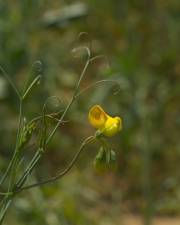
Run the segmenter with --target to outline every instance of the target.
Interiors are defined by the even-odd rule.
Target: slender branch
[[[13,185],[13,181],[15,178],[15,167],[13,168],[14,163],[16,166],[16,163],[18,163],[19,147],[21,136],[21,132],[22,116],[22,107],[23,101],[21,98],[20,100],[19,113],[19,117],[18,128],[16,140],[16,145],[14,153],[15,157],[13,157],[14,160],[12,162],[12,166],[11,166],[9,171],[10,173],[10,180],[8,190],[9,192],[10,190]]]
[[[0,195],[4,196],[13,195],[13,192],[0,192]]]
[[[33,170],[35,166],[41,157],[42,153],[43,152],[39,150],[34,156],[30,163],[29,164],[21,178],[16,182],[15,187],[18,188],[19,188],[24,184],[32,170]]]
[[[44,181],[43,181],[33,184],[23,187],[14,191],[15,194],[25,190],[37,187],[44,185],[48,183],[52,183],[58,180],[70,171],[70,170],[76,162],[81,153],[86,145],[95,140],[96,138],[95,136],[91,136],[87,138],[86,138],[81,145],[78,151],[74,156],[70,163],[69,164],[63,171],[59,173],[55,176],[48,179]]]
[[[88,55],[88,59],[84,67],[79,79],[75,90],[75,95],[78,90],[80,86],[82,80],[84,76],[90,62],[90,59]]]
[[[58,112],[56,113],[45,114],[45,117],[58,121],[60,120],[54,116],[56,116],[61,112]],[[30,121],[28,123],[30,124],[37,121],[42,119],[43,117],[43,115],[39,115],[41,116],[38,116],[34,118]],[[65,123],[70,122],[66,120],[63,120],[60,122]]]
[[[91,88],[99,84],[107,82],[114,83],[118,85],[120,84],[116,81],[114,80],[109,80],[103,79],[105,80],[100,80],[89,85],[80,91],[75,97],[77,98],[78,97]]]
[[[62,122],[69,109],[75,100],[76,98],[76,94],[77,94],[82,80],[84,76],[90,62],[90,55],[88,52],[88,58],[80,76],[76,86],[75,89],[74,93],[67,106],[60,118],[56,125],[49,136],[48,136],[46,141],[45,144],[46,145],[50,142],[59,126]],[[27,167],[24,173],[17,183],[15,185],[16,188],[20,188],[24,184],[27,179],[27,178],[38,162],[42,155],[42,151],[38,151],[34,156]]]
[[[7,203],[1,208],[0,215],[0,223],[1,225],[3,221],[7,211],[12,201],[12,198],[9,198],[9,196],[6,196],[5,198],[5,202],[7,199]]]
[[[19,114],[18,130],[17,133],[16,142],[16,146],[14,152],[14,153],[10,162],[0,182],[0,185],[2,185],[5,181],[9,173],[10,172],[13,165],[16,159],[18,150],[19,140],[21,127],[22,115],[22,99],[20,98]]]
[[[21,95],[17,88],[13,82],[10,78],[8,74],[6,72],[0,64],[0,70],[2,73],[2,74],[9,83],[17,95],[20,100],[21,96]]]
[[[29,86],[25,91],[23,94],[22,99],[25,99],[33,87],[40,81],[41,77],[41,75],[38,75],[32,82]]]
[[[23,96],[24,94],[28,88],[28,83],[30,82],[31,76],[33,72],[34,67],[37,66],[37,71],[38,73],[39,75],[36,76],[42,76],[39,74],[40,73],[42,68],[42,64],[41,61],[37,61],[39,60],[35,61],[32,65],[29,73],[28,73],[26,81],[24,87],[23,92]]]
[[[54,135],[57,129],[61,123],[68,111],[71,106],[76,98],[76,95],[79,89],[80,85],[81,82],[84,76],[90,62],[89,56],[88,59],[84,67],[79,79],[75,89],[75,91],[71,99],[70,100],[70,101],[65,110],[61,116],[59,120],[51,133],[47,139],[46,144],[46,145],[50,142]]]
[[[9,77],[9,76],[4,69],[0,66],[0,69],[3,75],[8,81],[9,83],[12,87],[18,96],[20,102],[19,105],[20,103],[19,110],[19,116],[18,129],[16,141],[16,146],[14,152],[14,153],[10,162],[1,180],[0,179],[0,184],[1,186],[6,179],[12,167],[17,156],[17,152],[19,141],[18,141],[19,139],[20,131],[22,116],[22,100],[21,95],[15,85]]]
[[[4,174],[3,175],[3,176],[0,182],[0,185],[2,185],[6,179],[11,168],[15,159],[16,155],[17,154],[13,154],[13,156]]]

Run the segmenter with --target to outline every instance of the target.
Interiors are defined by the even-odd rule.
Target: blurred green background
[[[78,78],[86,61],[81,52],[71,52],[78,46],[91,45],[92,54],[105,56],[94,61],[89,67],[81,88],[101,79],[113,79],[119,81],[120,87],[118,94],[114,95],[115,87],[106,83],[98,86],[88,91],[76,101],[66,118],[69,122],[59,129],[29,183],[46,178],[55,174],[66,166],[84,138],[95,132],[88,123],[87,116],[89,108],[94,104],[100,104],[109,113],[113,115],[120,115],[123,119],[123,131],[109,140],[118,157],[118,168],[116,172],[99,175],[93,170],[93,160],[98,150],[99,145],[91,145],[81,156],[77,164],[66,177],[54,184],[24,192],[16,198],[5,221],[5,225],[56,225],[60,224],[67,225],[109,225],[113,224],[136,225],[135,218],[132,223],[128,222],[123,218],[135,215],[142,218],[142,224],[147,224],[152,217],[161,216],[177,217],[176,222],[180,224],[180,193],[180,174],[179,170],[180,152],[180,54],[180,4],[179,0],[139,0],[89,0],[85,1],[55,0],[0,0],[0,64],[6,71],[21,90],[34,62],[39,59],[42,63],[41,72],[43,77],[42,82],[29,98],[25,106],[27,121],[40,114],[45,100],[49,96],[58,96],[62,101],[62,107],[66,105],[72,94]],[[13,90],[1,75],[0,83],[0,170],[2,175],[10,159],[15,141],[18,117],[18,102]],[[36,149],[30,148],[26,152],[25,162],[29,160]],[[88,32],[84,34],[77,38],[81,32]],[[174,224],[170,219],[169,225]]]

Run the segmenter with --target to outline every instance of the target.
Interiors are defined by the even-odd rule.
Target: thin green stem
[[[11,168],[12,168],[15,161],[17,157],[18,148],[20,135],[21,126],[22,118],[22,99],[20,99],[19,113],[19,117],[18,128],[16,140],[16,146],[14,152],[14,153],[10,162],[0,182],[0,185],[2,185],[5,181],[6,180],[8,175],[11,170]]]
[[[113,80],[100,80],[98,81],[97,81],[89,85],[83,89],[79,92],[78,93],[75,97],[77,98],[78,97],[91,88],[94,87],[99,84],[107,82],[106,83],[108,82],[113,83],[114,83],[118,84],[119,87],[119,85],[117,81]]]
[[[15,194],[22,191],[36,187],[38,187],[44,185],[48,183],[52,183],[58,180],[68,173],[73,166],[76,162],[81,153],[84,149],[85,146],[90,143],[94,141],[96,138],[95,136],[91,136],[87,138],[86,138],[81,145],[78,151],[74,156],[69,164],[63,171],[59,173],[55,176],[48,179],[44,181],[39,182],[34,184],[23,187],[21,189],[15,190]]]
[[[76,86],[74,93],[67,106],[60,118],[50,135],[47,138],[45,144],[46,147],[49,142],[50,142],[59,126],[62,122],[69,109],[75,100],[77,98],[75,97],[79,90],[80,85],[83,78],[90,62],[90,56],[88,56],[88,59],[83,69]],[[43,152],[42,151],[38,151],[34,156],[30,163],[29,164],[26,168],[26,169],[22,176],[19,180],[15,185],[15,189],[20,188],[21,188],[27,179],[27,178],[34,168],[39,161],[39,160],[41,157]]]
[[[4,174],[3,175],[3,176],[0,182],[0,185],[2,185],[5,181],[12,166],[16,156],[16,154],[13,154],[13,156]]]
[[[0,214],[0,225],[2,224],[6,213],[12,201],[12,198],[9,198],[9,196],[6,196],[5,199],[6,203],[4,205],[1,209]]]
[[[75,95],[78,91],[82,80],[88,67],[90,62],[90,58],[88,56],[88,59],[84,67],[80,76],[77,84],[76,87],[74,97]]]
[[[9,173],[10,173],[9,185],[8,186],[8,191],[5,195],[4,199],[2,201],[3,206],[2,207],[0,213],[0,224],[2,224],[5,215],[12,201],[13,195],[9,193],[13,193],[10,191],[11,189],[12,191],[15,180],[15,175],[16,167],[18,160],[19,151],[19,147],[21,132],[22,113],[22,99],[20,98],[19,116],[18,128],[16,140],[16,145],[14,153],[12,158],[2,179],[1,180],[1,184],[5,181]]]
[[[41,157],[42,152],[40,151],[38,151],[34,156],[30,163],[29,164],[21,178],[19,179],[15,185],[15,187],[19,188],[20,187],[24,184],[28,177],[31,172]]]
[[[0,195],[4,196],[13,195],[13,192],[0,192]]]
[[[41,75],[38,75],[32,82],[29,86],[24,92],[22,98],[24,100],[30,92],[33,87],[40,81],[41,77]]]
[[[23,93],[23,97],[25,93],[28,88],[28,83],[30,82],[33,70],[35,66],[39,66],[36,68],[38,69],[37,72],[40,73],[42,65],[41,61],[35,61],[32,65],[29,73],[28,73],[26,81],[24,86]],[[37,75],[40,76],[42,75]]]
[[[80,84],[84,76],[90,62],[89,57],[84,67],[79,79],[75,89],[75,91],[71,99],[70,100],[70,101],[65,110],[61,116],[61,117],[57,123],[53,130],[47,139],[46,144],[46,145],[50,142],[54,135],[57,129],[61,123],[68,111],[71,106],[76,98],[76,93],[77,95],[80,85]]]
[[[7,174],[10,172],[10,180],[9,184],[8,191],[10,191],[13,185],[13,181],[15,178],[15,168],[18,161],[19,151],[19,147],[21,135],[21,131],[22,117],[22,108],[23,100],[21,99],[20,98],[19,114],[18,130],[17,135],[16,141],[16,145],[14,154],[13,161],[12,160],[11,166]]]
[[[21,95],[17,88],[13,82],[10,78],[8,74],[6,72],[2,67],[0,64],[0,70],[2,73],[2,74],[9,83],[17,95],[20,100],[21,96]]]

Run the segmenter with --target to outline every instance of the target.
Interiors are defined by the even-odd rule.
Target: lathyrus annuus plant
[[[40,72],[38,68],[38,75],[32,77],[28,77],[26,84],[22,92],[21,93],[1,66],[0,67],[0,72],[6,79],[14,90],[15,93],[19,101],[19,118],[17,136],[13,154],[9,164],[0,180],[0,194],[1,198],[0,207],[0,224],[2,224],[9,207],[16,196],[23,191],[33,188],[42,186],[43,185],[55,182],[67,174],[76,162],[80,154],[85,148],[86,145],[98,140],[101,145],[100,150],[95,159],[95,165],[101,169],[104,168],[113,168],[116,156],[115,152],[109,148],[107,143],[104,137],[111,137],[118,133],[122,128],[122,121],[120,117],[112,117],[106,113],[104,111],[99,105],[96,105],[91,108],[89,112],[89,121],[97,130],[95,134],[84,139],[78,150],[72,158],[71,160],[62,172],[58,173],[54,176],[46,180],[31,184],[27,184],[27,181],[31,174],[38,166],[39,161],[46,152],[51,141],[60,125],[64,123],[64,119],[73,104],[80,95],[91,87],[96,85],[101,82],[97,82],[81,90],[80,86],[88,67],[91,62],[97,58],[97,56],[91,58],[91,52],[87,47],[83,47],[87,52],[87,58],[86,62],[75,87],[74,92],[67,105],[61,114],[53,113],[47,115],[46,110],[47,100],[44,104],[41,115],[33,120],[24,122],[23,119],[26,118],[24,107],[24,101],[31,96],[31,91],[40,83],[41,78]],[[34,154],[25,167],[21,163],[23,158],[26,153],[26,149],[31,138],[36,129],[36,135],[38,135],[36,144],[37,148]],[[51,119],[56,122],[54,128],[49,132],[47,120]],[[38,67],[40,67],[41,63],[37,61]],[[41,126],[37,126],[39,122]],[[50,100],[52,96],[47,99]]]

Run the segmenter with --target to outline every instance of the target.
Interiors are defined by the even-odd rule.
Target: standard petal
[[[89,114],[89,121],[93,127],[97,128],[95,129],[100,129],[104,128],[106,120],[108,119],[108,116],[101,107],[102,106],[96,105],[95,105],[90,109]]]

